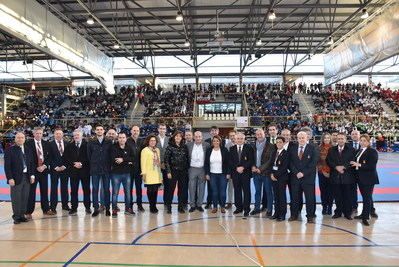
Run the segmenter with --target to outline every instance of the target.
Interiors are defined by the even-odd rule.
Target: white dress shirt
[[[199,144],[194,143],[193,145],[193,149],[191,155],[190,167],[202,168],[204,165],[205,156],[204,154],[203,147],[202,143],[198,145]]]

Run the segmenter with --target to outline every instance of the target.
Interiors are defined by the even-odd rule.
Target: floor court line
[[[250,235],[251,241],[254,247],[253,247],[255,251],[258,261],[260,265],[265,267],[266,266],[263,259],[262,254],[257,246],[256,240],[254,235]]]

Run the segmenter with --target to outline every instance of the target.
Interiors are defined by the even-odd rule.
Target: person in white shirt
[[[203,212],[202,204],[203,202],[206,182],[204,169],[205,153],[210,145],[202,140],[202,134],[199,130],[194,133],[194,142],[186,144],[188,150],[189,162],[189,197],[190,207],[189,212],[192,212],[196,210]]]
[[[213,206],[212,213],[216,213],[218,209],[218,204],[220,207],[221,213],[225,213],[226,191],[227,184],[227,180],[230,179],[229,160],[228,150],[222,145],[222,139],[218,136],[212,136],[212,147],[207,149],[205,156],[205,167],[206,179],[210,181],[212,189],[212,198]]]

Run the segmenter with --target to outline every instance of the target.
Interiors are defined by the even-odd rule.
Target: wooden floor
[[[174,209],[174,214],[168,215],[162,209],[158,215],[152,215],[148,212],[138,214],[132,217],[119,214],[117,219],[101,215],[95,219],[85,215],[82,208],[77,216],[69,216],[60,212],[56,217],[44,217],[37,211],[32,222],[17,225],[13,225],[10,218],[11,211],[10,202],[1,202],[0,207],[0,266],[66,266],[70,265],[87,266],[354,266],[399,266],[399,203],[376,203],[379,219],[371,221],[371,227],[364,227],[357,221],[348,221],[344,218],[332,220],[329,216],[322,217],[319,209],[316,224],[306,224],[304,214],[302,222],[278,222],[257,216],[246,219],[232,215],[231,211],[224,215],[198,212],[180,215]]]

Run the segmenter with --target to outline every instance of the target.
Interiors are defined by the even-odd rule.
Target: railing
[[[24,97],[26,94],[27,93],[26,90],[10,86],[6,85],[1,85],[0,88],[0,94],[7,94],[17,96]]]

